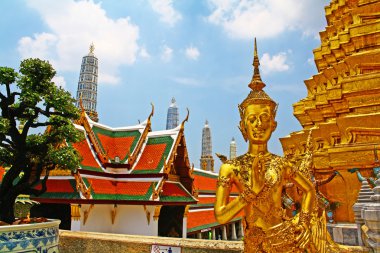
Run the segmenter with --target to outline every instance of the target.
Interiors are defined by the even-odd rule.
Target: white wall
[[[93,207],[89,215],[85,225],[83,224],[84,218],[84,211],[89,209],[90,205],[81,205],[81,218],[80,231],[97,232],[114,233],[138,235],[145,235],[158,236],[158,221],[154,221],[153,218],[154,210],[155,206],[146,206],[146,210],[150,212],[150,221],[149,226],[143,205],[117,205],[114,224],[112,224],[111,211],[115,205],[105,205],[98,204]]]

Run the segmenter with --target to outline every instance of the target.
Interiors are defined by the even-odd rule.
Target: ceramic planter
[[[58,253],[59,229],[60,220],[49,220],[48,222],[29,224],[6,226],[0,226],[0,252],[25,252],[32,253],[30,252],[43,253]]]

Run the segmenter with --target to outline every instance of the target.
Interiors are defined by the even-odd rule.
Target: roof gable
[[[100,165],[97,161],[86,138],[85,137],[82,141],[75,143],[70,143],[68,144],[72,146],[79,152],[83,159],[80,164],[80,168],[83,169],[100,172],[104,172]]]
[[[133,152],[137,144],[140,137],[141,137],[141,133],[138,129],[132,130],[123,130],[121,131],[109,130],[102,128],[93,125],[92,129],[95,135],[99,142],[100,146],[104,153],[106,153],[109,159],[113,160],[117,157],[119,157],[121,164],[127,161],[129,155]]]
[[[142,151],[142,152],[135,165],[132,172],[134,174],[158,173],[162,170],[173,146],[174,140],[171,136],[151,136],[153,137],[148,136],[148,139],[145,146]]]

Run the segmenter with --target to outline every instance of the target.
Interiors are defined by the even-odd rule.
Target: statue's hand
[[[278,180],[278,176],[277,174],[272,172],[273,171],[268,171],[265,175],[265,179],[266,183],[268,183],[270,185],[274,185]]]

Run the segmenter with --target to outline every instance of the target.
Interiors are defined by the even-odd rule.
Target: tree
[[[46,191],[46,183],[50,171],[57,168],[76,170],[81,159],[75,149],[64,142],[76,142],[80,140],[79,134],[72,121],[79,118],[79,111],[74,105],[74,100],[68,91],[56,86],[52,80],[56,73],[49,62],[38,59],[26,59],[21,62],[19,72],[7,67],[0,67],[0,105],[1,109],[0,124],[0,165],[9,168],[1,183],[0,190],[0,220],[9,223],[14,222],[14,204],[18,195],[23,194],[38,196]]]

